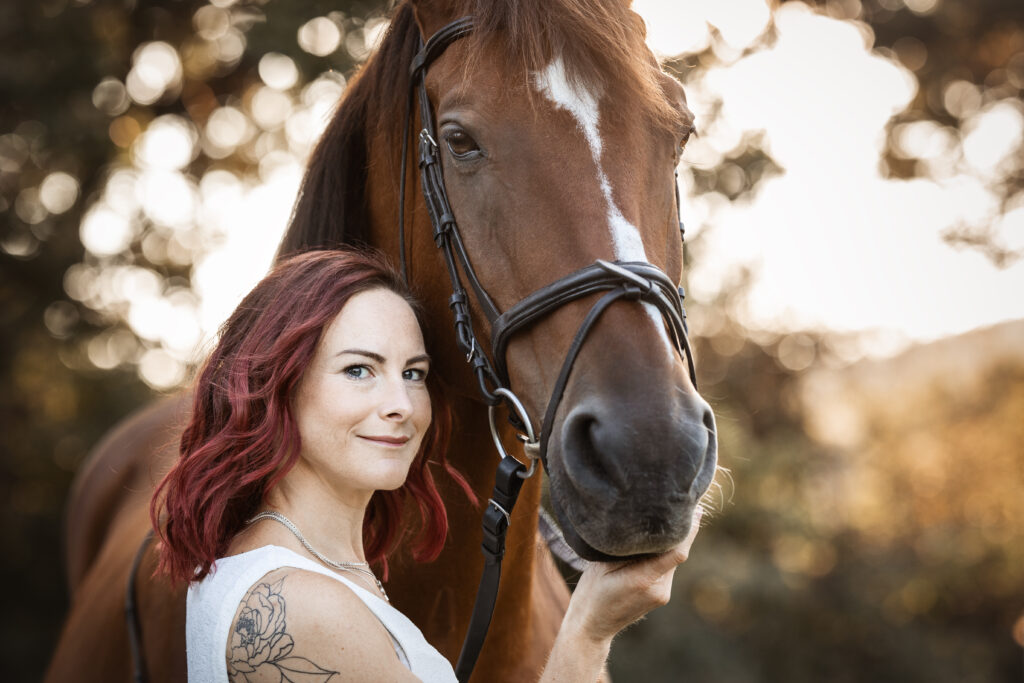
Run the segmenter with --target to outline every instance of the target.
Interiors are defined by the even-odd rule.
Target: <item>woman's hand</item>
[[[676,567],[686,560],[699,528],[702,511],[699,507],[695,509],[690,533],[677,547],[665,553],[642,560],[590,564],[584,572],[574,592],[550,657],[541,678],[542,683],[596,681],[600,675],[614,635],[653,609],[666,604],[670,599],[672,581]]]
[[[689,535],[675,548],[662,554],[641,560],[605,563],[591,563],[584,572],[573,594],[566,620],[573,619],[581,634],[598,641],[609,639],[653,609],[667,604],[671,596],[672,581],[676,567],[685,561],[699,529],[702,508],[696,507]]]

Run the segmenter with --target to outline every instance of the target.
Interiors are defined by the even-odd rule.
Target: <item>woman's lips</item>
[[[365,435],[361,435],[361,438],[379,444],[387,446],[401,446],[409,441],[409,437],[405,436],[387,436]]]

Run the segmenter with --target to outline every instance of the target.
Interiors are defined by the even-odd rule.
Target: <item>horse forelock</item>
[[[617,109],[626,121],[642,117],[656,124],[672,125],[679,119],[679,112],[663,90],[661,69],[646,46],[646,28],[642,19],[632,11],[626,0],[519,0],[515,2],[496,2],[492,0],[454,0],[454,15],[474,17],[474,31],[469,40],[470,54],[483,54],[485,46],[497,47],[509,70],[519,70],[532,80],[556,60],[560,60],[570,82],[578,87],[615,97]]]

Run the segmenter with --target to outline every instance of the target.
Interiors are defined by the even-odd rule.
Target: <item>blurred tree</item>
[[[91,11],[57,2],[11,2],[0,5],[0,257],[0,387],[0,501],[4,519],[0,540],[5,550],[0,579],[13,589],[0,635],[12,653],[5,676],[11,680],[38,680],[66,606],[65,582],[60,555],[60,515],[72,475],[88,448],[111,424],[149,396],[132,368],[102,373],[82,361],[77,341],[106,322],[91,311],[68,300],[62,285],[65,271],[83,257],[77,230],[83,197],[92,191],[111,152],[106,133],[106,117],[92,106],[89,93],[102,74],[118,63],[118,47],[127,55],[126,39],[101,31],[107,23]]]
[[[994,160],[977,150],[983,138],[1000,138],[1001,116],[1024,116],[1021,95],[1024,84],[1024,6],[1017,0],[819,0],[815,4],[836,18],[857,19],[870,28],[876,51],[893,56],[915,75],[919,85],[918,94],[907,110],[892,119],[882,161],[884,171],[892,177],[945,179],[958,171],[972,173],[996,191],[999,202],[989,219],[959,226],[947,233],[947,240],[979,249],[998,266],[1007,266],[1024,255],[1024,240],[999,233],[995,226],[1000,215],[1024,207],[1024,138],[1002,134],[1003,158]]]
[[[60,549],[61,514],[72,475],[90,448],[112,424],[154,395],[139,378],[137,363],[156,345],[127,325],[124,307],[95,305],[111,299],[110,281],[98,281],[99,273],[128,268],[154,273],[163,292],[188,286],[188,257],[148,259],[138,238],[122,253],[96,256],[83,247],[82,235],[90,236],[85,218],[107,187],[113,170],[131,165],[138,152],[131,144],[151,121],[168,114],[205,121],[213,107],[236,101],[245,88],[258,80],[259,61],[269,50],[289,51],[294,62],[311,73],[336,69],[346,72],[356,63],[345,49],[318,57],[299,48],[295,39],[300,26],[319,16],[322,5],[314,2],[264,3],[109,0],[28,0],[0,3],[0,387],[0,503],[5,521],[0,536],[5,552],[0,577],[11,589],[0,637],[13,654],[4,671],[5,680],[37,680],[45,666],[67,603]],[[158,68],[128,81],[146,45],[174,45],[185,57],[180,78],[149,100],[162,75]],[[380,5],[355,1],[333,7],[339,26],[360,30],[364,14]],[[245,169],[252,161],[199,155],[183,170],[188,177],[196,177],[213,164]],[[207,61],[202,51],[218,41],[229,59]],[[93,240],[117,239],[110,225],[101,225]],[[148,281],[137,277],[122,287],[137,288]],[[168,52],[147,52],[158,63]]]
[[[711,525],[699,536],[691,559],[678,571],[672,603],[622,635],[612,653],[611,672],[616,679],[655,681],[910,681],[955,683],[1020,680],[1024,632],[1024,529],[1020,526],[1024,465],[1019,445],[1024,437],[1024,354],[994,355],[986,332],[949,340],[948,357],[971,358],[978,371],[942,382],[943,368],[928,346],[878,366],[868,361],[835,372],[828,392],[810,390],[803,372],[793,371],[789,335],[753,344],[742,329],[727,326],[697,349],[716,411],[720,442],[732,470],[721,496],[711,500]],[[832,421],[852,410],[860,426],[843,436],[844,447],[811,439],[805,428],[809,404],[813,413]],[[798,344],[828,361],[830,340],[800,334]],[[929,371],[920,375],[905,369],[924,364]]]

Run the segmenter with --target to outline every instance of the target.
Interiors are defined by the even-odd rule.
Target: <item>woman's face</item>
[[[300,466],[310,467],[317,478],[340,493],[352,491],[363,494],[377,490],[394,490],[403,484],[431,419],[431,405],[425,381],[429,365],[421,330],[412,309],[401,297],[386,289],[374,289],[354,295],[328,327],[300,383],[294,408],[302,443]]]

